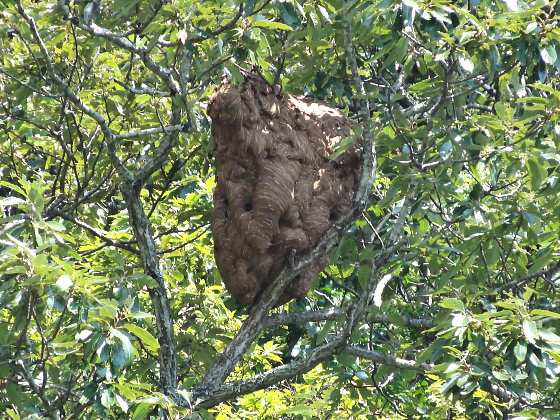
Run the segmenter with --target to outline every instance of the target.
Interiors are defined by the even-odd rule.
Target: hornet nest
[[[359,179],[361,161],[359,151],[353,146],[332,161],[328,158],[337,143],[350,135],[350,122],[336,109],[323,102],[306,97],[275,93],[274,89],[259,76],[248,74],[243,84],[237,86],[225,80],[213,95],[208,106],[208,113],[212,120],[212,131],[217,164],[217,177],[214,195],[214,207],[211,220],[215,247],[215,259],[226,288],[241,303],[251,305],[267,285],[273,283],[287,262],[293,249],[297,255],[304,255],[312,250],[326,232],[349,208]],[[303,297],[308,291],[315,276],[328,264],[330,254],[322,254],[299,273],[283,292],[275,306],[279,306],[295,298]]]

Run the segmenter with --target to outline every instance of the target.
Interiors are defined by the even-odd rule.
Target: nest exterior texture
[[[336,143],[350,135],[350,122],[336,109],[322,102],[307,97],[297,97],[283,93],[278,95],[260,76],[248,75],[242,85],[236,86],[228,82],[223,82],[211,99],[207,112],[212,119],[212,131],[216,153],[217,175],[212,221],[216,263],[228,291],[240,302],[250,305],[266,286],[273,282],[286,264],[292,249],[300,256],[310,251],[338,218],[348,210],[358,182],[361,162],[358,151],[354,148],[347,150],[334,161],[327,159]],[[276,304],[278,306],[292,299],[303,297],[308,291],[315,276],[328,264],[330,255],[326,254],[319,257],[296,277],[286,289]]]

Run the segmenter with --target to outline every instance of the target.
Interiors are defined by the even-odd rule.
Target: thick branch
[[[126,202],[132,225],[136,237],[144,272],[155,280],[158,286],[149,290],[156,317],[157,335],[160,346],[159,352],[160,368],[160,379],[159,388],[161,392],[172,397],[177,403],[185,403],[177,393],[177,370],[175,346],[175,339],[173,327],[173,319],[170,304],[166,292],[163,272],[160,267],[156,247],[147,217],[144,211],[139,192],[139,186],[131,182],[124,181],[121,185],[121,191]]]
[[[433,369],[433,365],[426,363],[419,364],[412,360],[408,360],[350,345],[343,346],[344,340],[339,337],[330,342],[314,349],[309,357],[276,367],[268,371],[256,375],[248,379],[226,384],[215,390],[210,398],[195,405],[194,410],[212,407],[226,400],[267,388],[280,382],[308,372],[319,363],[339,353],[351,354],[361,358],[374,361],[378,363],[402,369],[414,370],[420,372],[426,372]]]
[[[280,274],[273,284],[265,290],[258,302],[252,309],[248,317],[244,322],[240,329],[224,351],[220,354],[214,364],[200,382],[193,390],[193,401],[199,403],[215,396],[215,392],[224,382],[239,361],[243,356],[264,327],[264,319],[277,301],[284,289],[293,279],[298,273],[301,268],[293,270],[287,266]]]
[[[328,343],[314,349],[309,357],[276,367],[268,371],[256,375],[248,379],[232,383],[225,384],[218,388],[205,400],[199,400],[193,408],[195,410],[212,407],[226,400],[251,393],[258,390],[264,389],[285,380],[307,372],[324,360],[339,352],[343,347],[343,341],[340,339],[336,339]]]
[[[265,320],[264,325],[265,328],[279,325],[287,325],[300,324],[310,322],[317,322],[330,320],[334,320],[339,317],[344,316],[347,312],[342,309],[338,309],[330,308],[330,309],[315,311],[297,312],[278,314],[271,315]]]

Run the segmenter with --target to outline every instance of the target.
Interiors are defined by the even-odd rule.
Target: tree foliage
[[[209,419],[282,418],[553,418],[560,415],[560,237],[559,173],[560,157],[560,3],[556,1],[421,0],[353,0],[75,1],[41,2],[2,0],[0,12],[0,410],[9,418],[135,418],[196,416]],[[225,291],[214,265],[209,220],[214,179],[210,122],[205,111],[209,96],[224,75],[239,84],[248,70],[291,93],[307,95],[333,103],[354,121],[354,141],[362,147],[366,165],[356,203],[336,232],[329,233],[327,246],[340,245],[307,297],[269,312],[283,284],[320,251],[288,261],[270,298],[250,309],[237,304]]]

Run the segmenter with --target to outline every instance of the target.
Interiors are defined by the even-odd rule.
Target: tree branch
[[[267,328],[280,325],[288,325],[301,324],[311,322],[318,322],[331,320],[335,320],[340,317],[345,315],[346,311],[343,309],[330,308],[325,310],[286,313],[280,314],[275,314],[267,317],[264,323],[264,328]],[[402,317],[402,325],[413,328],[424,329],[428,329],[433,327],[433,318],[420,318]],[[367,323],[393,323],[389,320],[389,316],[384,314],[368,314],[365,319]]]
[[[172,96],[169,92],[165,91],[157,91],[146,86],[142,83],[140,88],[135,88],[117,79],[112,79],[117,83],[131,93],[137,95],[142,95],[147,94],[152,96],[163,97],[170,97]]]
[[[114,44],[138,56],[145,65],[149,69],[161,78],[172,93],[182,93],[182,90],[178,82],[174,79],[170,70],[160,65],[152,58],[148,49],[138,46],[129,40],[122,34],[115,33],[99,26],[94,23],[88,25],[82,22],[79,17],[73,15],[69,8],[64,0],[59,0],[58,4],[63,9],[66,16],[71,22],[81,29],[92,35],[107,39]]]
[[[336,339],[328,343],[314,349],[309,357],[276,367],[265,372],[255,375],[248,379],[231,383],[227,383],[215,389],[207,399],[195,401],[192,411],[204,408],[209,408],[229,399],[248,394],[271,386],[285,380],[307,372],[324,360],[339,352],[343,347],[343,343],[342,339]]]
[[[560,262],[546,268],[540,270],[534,273],[527,274],[519,277],[495,289],[496,293],[500,293],[504,291],[520,285],[532,279],[547,275],[553,276],[560,271]]]
[[[114,136],[115,140],[129,139],[138,137],[164,133],[168,135],[178,131],[184,131],[187,126],[186,122],[181,124],[170,125],[163,127],[155,127],[141,130],[133,131],[122,134],[116,135]]]
[[[400,358],[372,350],[368,350],[357,346],[348,345],[343,349],[343,353],[350,354],[355,356],[389,366],[392,366],[401,369],[406,369],[413,370],[424,373],[433,369],[434,365],[427,363],[421,363],[419,364],[415,361]]]
[[[57,216],[78,226],[84,229],[100,239],[109,245],[126,250],[134,254],[139,254],[139,250],[125,243],[118,241],[116,241],[106,236],[104,231],[97,229],[78,219],[58,209],[54,208],[50,210],[49,215],[53,215]]]
[[[43,54],[48,74],[52,81],[59,87],[75,106],[95,121],[99,126],[105,136],[106,145],[109,152],[109,158],[121,177],[125,179],[131,179],[132,175],[130,173],[118,158],[116,154],[114,137],[113,133],[104,117],[96,111],[85,104],[68,84],[57,75],[49,53],[39,33],[34,20],[25,10],[19,1],[17,5],[18,12],[27,22],[30,28],[32,35]]]
[[[315,311],[297,312],[278,314],[270,315],[264,322],[264,327],[266,328],[279,325],[286,325],[301,324],[309,322],[318,322],[330,320],[334,320],[339,317],[345,315],[346,311],[342,309],[328,308],[330,309]]]
[[[156,316],[157,336],[160,345],[159,354],[160,368],[159,372],[160,376],[159,390],[179,404],[184,405],[185,401],[177,393],[177,379],[176,346],[173,325],[173,318],[169,300],[166,293],[164,276],[159,264],[156,247],[147,216],[144,211],[139,192],[140,185],[135,182],[125,181],[121,184],[121,191],[125,200],[139,249],[140,259],[142,263],[144,272],[157,282],[157,287],[148,289]]]
[[[211,37],[214,37],[234,27],[237,22],[241,17],[243,13],[243,2],[241,2],[237,13],[231,21],[223,25],[215,30],[208,36],[207,35],[195,37],[189,40],[192,44],[202,41]]]
[[[264,327],[265,317],[273,307],[285,288],[293,279],[305,265],[298,268],[285,267],[274,282],[270,286],[266,288],[255,306],[252,308],[250,313],[235,336],[225,349],[220,355],[201,381],[197,384],[193,390],[193,400],[195,404],[199,404],[215,396],[215,391],[220,387],[260,333]]]

